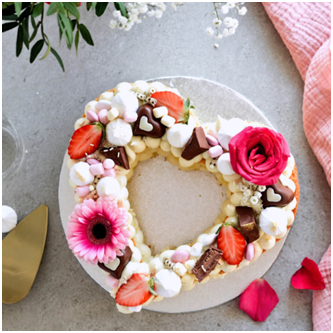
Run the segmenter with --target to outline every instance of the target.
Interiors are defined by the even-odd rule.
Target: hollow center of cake
[[[221,212],[222,203],[226,198],[226,187],[217,185],[217,181],[213,174],[203,171],[180,171],[178,167],[167,162],[163,157],[160,156],[140,163],[137,167],[133,176],[128,185],[130,203],[135,212],[141,229],[144,235],[145,244],[151,246],[152,254],[157,254],[168,246],[173,247],[190,243],[208,228],[212,226],[216,218]]]

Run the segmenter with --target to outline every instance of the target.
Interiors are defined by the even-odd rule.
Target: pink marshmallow
[[[104,169],[110,169],[114,167],[115,165],[114,161],[111,159],[107,159],[109,158],[105,159],[103,163]]]
[[[95,164],[99,164],[100,162],[96,159],[87,159],[86,162],[91,165]]]
[[[88,110],[90,111],[87,111],[86,115],[88,120],[91,122],[98,122],[99,120],[98,116],[94,111]]]
[[[90,191],[89,186],[78,186],[76,189],[76,194],[80,197],[84,197],[90,193]]]
[[[136,112],[128,112],[126,111],[123,116],[124,121],[128,123],[135,122],[137,120],[138,116]]]
[[[100,175],[104,174],[104,168],[102,163],[97,163],[99,164],[94,164],[90,165],[90,171],[92,174],[93,175]]]
[[[254,246],[252,243],[248,243],[250,244],[247,244],[246,249],[246,260],[251,261],[253,260],[254,256],[254,251],[255,253]]]
[[[218,140],[213,136],[208,134],[207,133],[206,138],[208,142],[211,146],[215,146],[219,145],[219,144]]]
[[[218,145],[215,146],[210,148],[209,151],[209,155],[211,158],[215,158],[220,156],[221,154],[222,156],[223,151],[222,147]]]
[[[110,274],[109,274],[106,279],[106,283],[112,288],[114,288],[118,286],[119,282],[119,280],[114,277]]]
[[[108,111],[106,109],[102,109],[98,114],[99,120],[101,123],[106,125],[109,121],[107,117],[107,115]]]
[[[114,177],[112,178],[116,177],[116,170],[113,168],[109,169],[105,169],[104,172],[103,177]]]
[[[180,262],[181,263],[185,263],[190,257],[190,253],[186,251],[181,250],[177,250],[172,254],[171,259],[172,262],[176,263]]]

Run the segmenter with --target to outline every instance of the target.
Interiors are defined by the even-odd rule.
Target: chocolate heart
[[[288,204],[294,199],[294,195],[293,191],[289,188],[283,185],[279,179],[276,184],[272,185],[266,186],[266,190],[262,193],[263,208],[277,206],[279,207],[284,206]]]
[[[185,160],[190,160],[197,156],[198,155],[208,150],[209,150],[210,146],[206,138],[205,133],[202,127],[194,127],[192,135],[181,155]]]
[[[122,254],[124,255],[115,257],[118,258],[120,262],[118,266],[115,270],[111,270],[110,268],[106,267],[104,263],[102,263],[98,262],[98,266],[105,271],[109,273],[114,277],[117,279],[121,279],[121,275],[125,267],[130,260],[132,255],[132,251],[128,245],[125,249],[120,251],[124,253]]]
[[[163,136],[165,132],[165,126],[160,123],[153,115],[153,106],[149,105],[150,104],[145,104],[140,107],[137,112],[138,117],[136,123],[135,121],[133,133],[135,136],[139,135],[146,136],[154,138],[159,138]]]

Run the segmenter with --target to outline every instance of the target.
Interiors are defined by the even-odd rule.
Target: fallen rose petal
[[[279,299],[275,291],[268,283],[268,282],[262,279],[257,279],[252,282],[243,293],[240,298],[239,304],[239,308],[247,314],[255,321],[265,321],[268,316],[278,303]]]
[[[325,288],[325,283],[317,265],[314,261],[306,257],[305,258],[300,265],[304,266],[301,268],[292,276],[291,281],[292,286],[297,289],[321,290]]]

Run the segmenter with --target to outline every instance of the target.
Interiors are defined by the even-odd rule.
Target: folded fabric
[[[303,100],[303,119],[305,134],[313,151],[325,172],[328,183],[331,185],[331,51],[330,47],[331,25],[331,3],[317,2],[301,3],[263,3],[269,16],[290,52],[297,67],[305,83],[305,88]],[[331,330],[331,245],[322,259],[319,268],[326,283],[325,290],[313,291],[313,318],[314,330]]]

